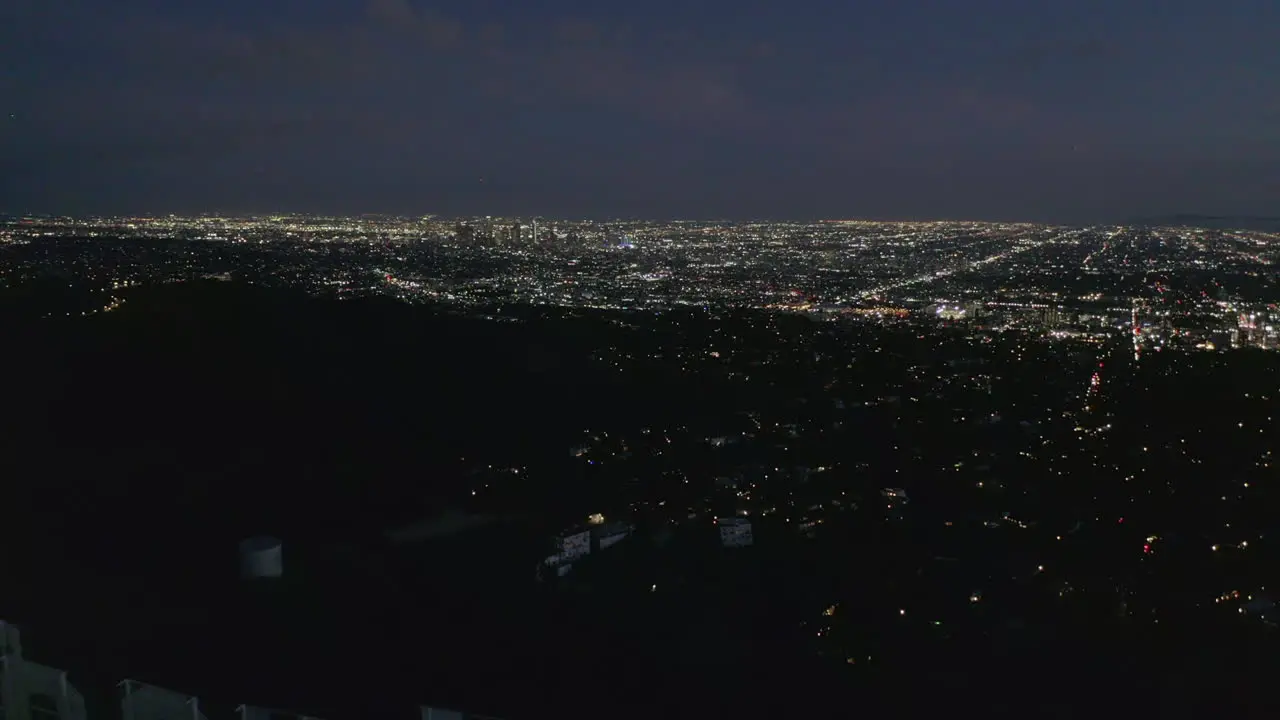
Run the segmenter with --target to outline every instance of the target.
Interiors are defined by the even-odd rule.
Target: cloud
[[[460,21],[450,18],[428,8],[417,8],[407,0],[369,0],[366,6],[366,16],[375,27],[387,28],[419,40],[424,43],[427,49],[434,51],[447,51],[459,49],[466,40],[465,28]]]
[[[606,30],[601,26],[593,22],[574,18],[560,20],[553,23],[551,35],[558,46],[571,49],[596,48],[606,41]]]
[[[572,18],[531,21],[514,34],[501,24],[471,25],[410,0],[367,0],[361,13],[345,22],[197,23],[178,14],[105,14],[85,4],[101,62],[85,73],[50,74],[31,105],[43,108],[47,138],[81,149],[92,143],[115,155],[173,159],[223,154],[284,153],[310,147],[321,153],[364,151],[388,163],[445,162],[487,164],[536,137],[561,144],[546,157],[582,155],[579,133],[611,138],[615,145],[664,142],[668,160],[702,144],[746,148],[764,157],[794,156],[829,165],[869,160],[882,163],[896,150],[935,146],[985,133],[1024,133],[1045,115],[1015,95],[949,88],[897,87],[877,91],[856,84],[875,75],[838,54],[748,37],[700,37],[686,29],[640,32],[632,28]],[[828,79],[796,76],[818,62]],[[112,108],[89,120],[79,107]],[[760,90],[772,86],[791,90],[771,98]],[[580,163],[601,162],[590,153]],[[587,126],[605,117],[618,120]]]
[[[366,154],[372,162],[409,168],[453,161],[462,166],[495,166],[536,137],[560,143],[538,157],[575,157],[582,166],[603,161],[576,135],[591,134],[595,146],[643,144],[664,159],[616,157],[618,167],[646,161],[658,168],[702,146],[749,148],[754,155],[779,160],[790,156],[833,167],[860,161],[883,165],[896,152],[982,135],[1023,133],[1046,115],[1014,94],[940,87],[869,88],[856,85],[865,76],[847,56],[752,38],[700,37],[688,30],[643,31],[575,18],[528,22],[517,34],[500,25],[471,25],[409,0],[367,0],[362,13],[345,22],[197,23],[178,14],[108,14],[82,6],[93,31],[66,42],[94,41],[88,46],[101,62],[81,73],[49,73],[32,106],[42,108],[45,140],[63,143],[72,155],[97,147],[99,155],[176,162],[260,154],[271,158],[299,152]],[[792,73],[811,72],[816,62],[831,78],[814,83]],[[799,90],[772,97],[760,93],[767,84]],[[111,108],[89,119],[80,107]],[[590,126],[604,116],[618,121]]]
[[[517,104],[553,108],[559,104],[574,103],[625,112],[658,123],[699,123],[724,120],[726,113],[740,111],[750,102],[733,63],[720,60],[715,46],[692,52],[688,37],[678,45],[657,37],[636,39],[628,29],[572,19],[542,23],[513,38],[501,24],[470,25],[408,0],[368,0],[361,18],[344,24],[285,23],[239,27],[182,21],[175,16],[122,14],[97,24],[96,36],[105,56],[100,74],[51,76],[46,91],[67,96],[67,90],[123,98],[146,105],[162,92],[179,103],[183,94],[196,97],[274,92],[291,95],[297,103],[320,102],[347,93],[363,97],[381,93],[380,103],[401,103],[427,94],[449,104],[435,111],[444,112],[478,102]],[[662,43],[665,52],[653,52]]]
[[[397,28],[411,28],[417,24],[418,18],[413,6],[406,0],[369,0],[366,6],[366,14],[372,21]]]
[[[1015,66],[1024,69],[1038,69],[1050,63],[1072,63],[1118,59],[1126,53],[1124,43],[1097,37],[1072,37],[1044,38],[1034,42],[1017,45],[1003,53],[1003,58]]]

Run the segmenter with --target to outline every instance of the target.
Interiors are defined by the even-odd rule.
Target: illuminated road
[[[1082,234],[1086,230],[1076,230],[1057,236],[1034,241],[1023,238],[1014,241],[1017,245],[1007,250],[985,258],[926,274],[898,280],[860,293],[859,298],[864,300],[877,298],[890,291],[908,287],[927,284],[955,274],[976,270],[1008,259],[1033,249],[1039,248],[1047,244],[1060,241],[1069,237]]]

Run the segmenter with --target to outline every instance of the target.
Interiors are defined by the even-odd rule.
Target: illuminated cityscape
[[[1280,465],[1280,1],[1160,2],[622,2],[467,0],[0,0],[0,720],[600,720],[907,718],[1280,719]]]
[[[233,557],[237,535],[265,529],[286,538],[280,598],[240,605],[240,618],[316,595],[315,587],[361,586],[361,599],[343,612],[411,619],[395,634],[410,645],[429,637],[441,659],[421,661],[442,679],[474,675],[506,688],[525,681],[547,695],[522,691],[497,711],[511,718],[534,705],[549,712],[588,681],[560,678],[587,646],[597,661],[581,671],[605,688],[615,668],[646,664],[667,680],[720,689],[703,668],[728,666],[724,688],[746,674],[777,672],[772,656],[817,684],[897,693],[889,678],[944,677],[986,652],[984,668],[1049,646],[1061,662],[1101,667],[1121,684],[1135,672],[1200,672],[1160,649],[1186,644],[1266,654],[1274,646],[1274,459],[1280,312],[1273,264],[1280,258],[1280,236],[1264,232],[1139,225],[1089,228],[979,222],[566,222],[547,218],[15,218],[0,229],[0,287],[31,356],[17,359],[13,373],[32,379],[9,393],[35,425],[14,422],[12,460],[51,476],[128,478],[128,486],[170,493],[166,471],[182,476],[183,518],[239,517],[228,503],[260,494],[254,523],[228,524],[215,544],[209,518],[164,524],[169,548],[211,546]],[[200,583],[168,594],[173,611],[199,614],[215,594]],[[156,474],[137,461],[150,447],[198,447]],[[300,575],[289,549],[293,538],[321,534],[351,544],[341,551],[298,540]],[[131,490],[100,501],[142,519]],[[102,408],[128,408],[128,423],[86,421]],[[20,438],[75,438],[59,453]],[[162,559],[130,562],[169,578]],[[485,689],[455,703],[485,706]],[[314,512],[322,533],[294,517]]]
[[[2,280],[11,286],[50,271],[64,274],[86,289],[116,291],[138,284],[216,277],[345,297],[380,295],[477,311],[514,303],[586,310],[658,310],[680,306],[794,311],[821,317],[857,317],[879,323],[935,321],[998,333],[1013,329],[1044,339],[1101,340],[1122,326],[1132,330],[1134,350],[1244,348],[1274,349],[1278,345],[1271,266],[1276,260],[1277,233],[1176,228],[1115,227],[1075,228],[969,222],[887,223],[857,221],[792,224],[689,222],[559,222],[531,219],[359,219],[293,217],[196,218],[18,219],[1,227],[0,240],[8,246]],[[102,303],[81,313],[115,309],[123,299],[107,292]]]

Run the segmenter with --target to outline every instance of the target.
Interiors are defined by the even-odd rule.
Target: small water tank
[[[267,536],[256,536],[240,542],[241,570],[242,578],[247,580],[265,578],[280,578],[283,574],[283,560],[282,543],[278,538]]]

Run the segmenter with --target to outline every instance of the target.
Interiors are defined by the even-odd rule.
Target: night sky
[[[116,213],[267,212],[518,214],[564,217],[830,218],[841,217],[1005,219],[1088,222],[1177,213],[1280,215],[1280,3],[1275,0],[902,0],[829,2],[718,0],[226,0],[0,0],[0,212]]]

